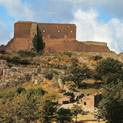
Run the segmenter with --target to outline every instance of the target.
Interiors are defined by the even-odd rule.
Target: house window
[[[68,26],[67,26],[68,28],[70,27]]]
[[[60,33],[60,30],[58,30],[58,33]]]
[[[70,32],[73,33],[72,29]]]
[[[84,105],[86,105],[86,102],[84,102]]]

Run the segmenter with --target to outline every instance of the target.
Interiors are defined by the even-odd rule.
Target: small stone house
[[[102,96],[100,95],[102,94],[98,94],[92,95],[88,94],[82,98],[79,99],[79,104],[82,104],[82,106],[85,110],[92,111],[92,112],[97,108]]]

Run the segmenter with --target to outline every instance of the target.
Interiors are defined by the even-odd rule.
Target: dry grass
[[[103,121],[100,122],[96,121],[96,119],[91,115],[84,115],[86,116],[83,115],[81,116],[79,116],[78,119],[78,123],[106,123]]]
[[[98,89],[91,88],[87,89],[81,89],[80,91],[84,93],[85,94],[94,94],[98,92],[100,92],[100,90]]]

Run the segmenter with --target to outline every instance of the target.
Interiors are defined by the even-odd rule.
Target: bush
[[[10,60],[10,57],[6,56],[0,56],[0,60],[1,59],[8,61]]]
[[[18,64],[27,65],[31,63],[26,59],[22,60],[21,61],[20,57],[15,56],[11,58],[7,61],[12,63],[14,64]]]
[[[57,120],[61,123],[62,123],[69,122],[67,123],[71,122],[72,118],[72,114],[70,109],[68,109],[60,108],[57,113]]]
[[[20,94],[21,94],[21,93],[26,91],[25,88],[21,87],[18,87],[17,89],[17,93]]]
[[[73,67],[70,71],[70,72],[72,75],[72,81],[74,81],[76,83],[77,87],[81,87],[80,86],[81,81],[85,79],[90,78],[92,77],[92,73],[90,69],[86,66],[81,67],[77,66]]]
[[[82,115],[86,115],[90,112],[88,111],[84,111],[83,110]]]
[[[115,73],[119,74],[123,74],[123,66],[122,62],[120,62],[117,60],[115,60],[111,58],[108,58],[99,62],[98,63],[95,71],[96,75],[96,78],[98,75],[98,78],[102,79],[103,77],[110,73],[116,74]]]
[[[29,89],[27,92],[27,98],[30,99],[31,99],[31,97],[37,96],[41,96],[45,94],[45,91],[41,88],[38,88],[34,89]]]
[[[65,84],[66,81],[73,81],[73,76],[69,74],[66,76],[62,76],[61,78],[64,84]]]
[[[17,52],[19,53],[18,54],[22,57],[35,57],[37,54],[33,52],[30,52],[21,50]]]
[[[70,57],[72,57],[72,53],[70,52],[65,52],[62,54],[67,55]]]
[[[41,68],[38,68],[37,71],[37,73],[40,73],[41,72]]]
[[[58,65],[60,64],[52,66],[57,69],[60,69],[67,70],[67,66],[65,65]]]
[[[96,55],[97,56],[93,56],[92,59],[96,61],[99,60],[103,59],[102,58],[102,56]]]
[[[110,83],[115,84],[116,84],[121,81],[123,81],[123,73],[119,74],[121,73],[109,73],[104,76],[102,78],[106,85],[107,84],[112,84]]]
[[[22,60],[20,57],[16,56],[11,57],[7,56],[0,56],[0,59],[3,59],[7,61],[8,62],[15,64],[18,64],[27,65],[31,63],[27,60],[28,59]]]
[[[49,80],[51,80],[53,77],[53,71],[49,70],[50,71],[46,70],[44,73],[45,78]]]
[[[0,53],[3,54],[7,54],[6,50],[0,50]]]

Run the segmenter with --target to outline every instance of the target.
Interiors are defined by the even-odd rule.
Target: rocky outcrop
[[[26,67],[27,68],[23,67],[13,67],[9,68],[7,65],[7,62],[4,60],[0,60],[0,87],[6,86],[9,85],[13,84],[11,85],[16,85],[28,82],[31,82],[33,84],[38,84],[42,82],[43,80],[44,79],[42,74],[38,74],[37,72],[37,68],[32,68],[28,67],[30,68]]]

